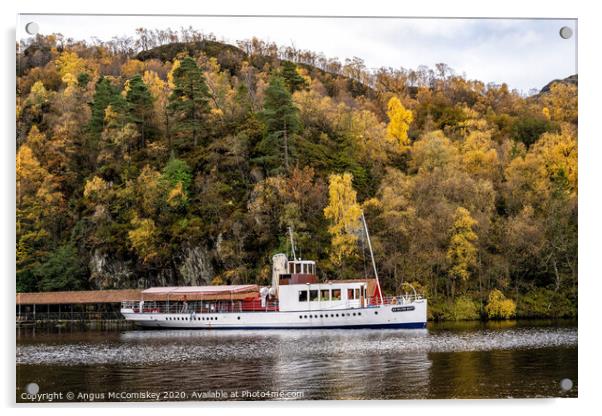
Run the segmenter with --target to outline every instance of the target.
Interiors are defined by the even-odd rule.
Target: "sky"
[[[458,74],[487,83],[505,83],[525,94],[534,89],[540,89],[551,80],[564,78],[577,72],[577,24],[575,19],[448,19],[426,18],[344,18],[179,16],[108,16],[20,15],[17,27],[17,39],[29,36],[23,29],[28,22],[38,22],[40,34],[59,33],[78,40],[88,40],[94,37],[107,41],[115,36],[134,35],[135,28],[164,29],[190,26],[205,33],[212,33],[220,40],[233,44],[238,40],[249,39],[253,36],[285,46],[293,45],[297,48],[321,52],[328,58],[338,57],[343,62],[348,58],[358,57],[363,59],[368,68],[391,67],[417,68],[420,64],[432,67],[441,62],[446,63]],[[559,31],[562,26],[569,26],[575,34],[568,40],[560,38]]]

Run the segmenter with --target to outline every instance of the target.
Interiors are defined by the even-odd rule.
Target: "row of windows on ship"
[[[300,319],[325,318],[332,317],[330,318],[339,317],[343,317],[360,316],[363,314],[360,312],[354,312],[352,313],[343,313],[319,314],[299,315]],[[186,321],[193,320],[191,321],[212,320],[217,320],[219,317],[197,317],[194,316],[190,317],[167,317],[164,319],[171,321],[179,320]],[[378,311],[374,311],[374,315],[378,315]],[[240,316],[238,316],[237,319],[240,320]]]
[[[299,290],[298,295],[298,302],[315,301],[336,301],[341,300],[341,289],[314,289],[316,290],[311,289],[309,290],[305,289],[303,290]],[[358,288],[352,289],[353,288],[347,289],[347,300],[353,300],[360,299],[363,291],[363,297],[366,297],[366,289],[364,286],[363,289]]]
[[[360,312],[354,312],[352,313],[343,313],[319,314],[299,315],[300,319],[325,318],[332,317],[330,318],[339,317],[343,317],[360,316],[363,314]],[[195,320],[199,321],[204,320],[217,320],[219,317],[197,317],[194,316],[190,317],[167,317],[164,319],[171,321],[180,320],[184,321]],[[378,311],[374,311],[374,315],[378,315]],[[240,320],[240,316],[238,316],[237,319]]]
[[[305,315],[299,315],[300,320],[301,319],[322,318],[326,318],[330,317],[332,318],[341,316],[342,317],[360,316],[363,314],[360,312],[355,312],[351,313],[341,313],[321,314],[317,314],[311,315],[313,314]],[[374,311],[374,315],[378,315],[378,311]]]

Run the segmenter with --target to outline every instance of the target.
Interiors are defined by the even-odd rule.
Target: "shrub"
[[[466,296],[459,296],[455,301],[453,307],[452,315],[454,320],[475,320],[480,318],[479,310],[479,305],[473,300]]]
[[[475,320],[480,318],[479,304],[467,296],[459,296],[453,303],[451,300],[436,298],[429,300],[428,319],[439,321],[450,321]]]
[[[490,319],[508,319],[515,316],[516,310],[516,305],[514,301],[505,297],[501,291],[495,289],[490,292],[488,299],[488,303],[485,307],[485,311]]]
[[[577,314],[577,303],[574,295],[565,291],[559,292],[545,288],[535,288],[520,298],[517,308],[517,314],[522,317],[535,318],[574,318]]]

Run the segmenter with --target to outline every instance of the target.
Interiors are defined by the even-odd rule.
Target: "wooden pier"
[[[120,312],[121,301],[139,299],[141,290],[135,289],[119,290],[70,291],[56,292],[16,293],[16,327],[23,327],[69,325],[83,325],[88,327],[111,328],[116,328],[129,326]]]

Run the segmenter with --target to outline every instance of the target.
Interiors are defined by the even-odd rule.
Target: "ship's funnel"
[[[272,256],[272,288],[277,296],[278,290],[279,285],[280,275],[287,273],[287,267],[288,259],[285,254],[280,253]]]

